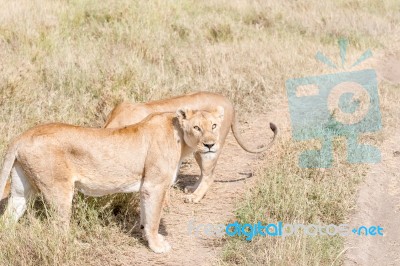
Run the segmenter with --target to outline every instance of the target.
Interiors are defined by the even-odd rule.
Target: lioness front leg
[[[195,157],[196,161],[199,165],[201,170],[201,175],[199,180],[193,186],[189,186],[185,187],[185,193],[191,193],[185,197],[185,202],[190,203],[198,203],[203,198],[210,186],[214,180],[214,170],[216,166],[219,155],[220,155],[220,151],[217,151],[215,155],[211,158],[207,158],[202,157],[199,153],[195,153]]]
[[[158,233],[162,208],[164,200],[169,185],[159,184],[154,184],[145,181],[142,186],[140,193],[141,217],[141,221],[143,229],[143,233],[148,242],[150,249],[157,253],[161,253],[168,252],[171,248],[171,247],[161,234]]]

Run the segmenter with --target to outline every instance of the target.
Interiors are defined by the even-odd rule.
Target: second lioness
[[[244,143],[237,127],[235,115],[235,110],[230,100],[223,96],[215,93],[207,92],[198,92],[168,99],[134,104],[126,102],[120,104],[113,109],[104,127],[109,128],[115,128],[132,124],[139,122],[148,115],[155,112],[174,112],[178,109],[184,106],[194,109],[203,110],[213,110],[217,106],[222,106],[224,109],[224,116],[220,130],[220,136],[218,143],[221,148],[224,144],[227,135],[231,128],[235,138],[241,147],[246,151],[252,153],[259,153],[267,150],[273,142],[277,133],[277,127],[271,122],[270,127],[274,134],[274,139],[266,146],[262,148],[253,148],[249,147]],[[196,160],[201,170],[201,177],[195,185],[186,187],[184,191],[193,193],[186,197],[186,202],[199,202],[203,197],[212,183],[214,179],[213,175],[221,149],[218,149],[215,154],[203,154],[198,152],[194,154]]]

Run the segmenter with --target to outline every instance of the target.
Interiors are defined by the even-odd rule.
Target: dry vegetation
[[[349,40],[349,62],[354,62],[357,57],[368,48],[378,54],[394,50],[400,39],[400,5],[397,0],[309,1],[132,1],[126,0],[104,1],[26,1],[12,1],[0,0],[0,149],[3,155],[7,144],[12,138],[33,125],[57,121],[88,126],[100,126],[113,106],[122,100],[145,101],[201,90],[215,91],[228,96],[242,112],[254,115],[281,107],[284,113],[286,101],[285,80],[289,78],[322,74],[330,71],[315,60],[315,51],[321,51],[339,63],[337,40],[342,36]],[[127,211],[124,197],[112,198],[114,208],[104,203],[107,199],[86,199],[77,195],[71,233],[68,238],[62,237],[47,217],[43,204],[37,203],[15,228],[0,227],[0,265],[58,265],[93,264],[93,257],[115,256],[140,243],[130,235],[136,221],[135,203]],[[290,138],[284,136],[280,141],[278,151],[267,169],[259,169],[259,185],[247,195],[244,203],[238,207],[237,217],[240,222],[273,221],[336,224],[343,222],[351,208],[355,189],[362,176],[360,167],[346,164],[343,160],[336,160],[334,171],[300,170],[296,165],[297,151],[304,149],[304,145],[291,142]],[[282,241],[269,238],[258,238],[250,243],[238,238],[228,239],[221,263],[323,265],[330,265],[344,247],[341,238],[307,238],[299,236]],[[398,88],[384,82],[380,85],[381,107],[384,125],[391,126],[394,121],[386,114],[394,110],[388,99],[399,98]],[[336,149],[343,152],[344,148],[339,142]]]

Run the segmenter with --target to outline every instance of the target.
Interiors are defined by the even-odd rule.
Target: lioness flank
[[[105,126],[107,128],[115,128],[140,122],[143,119],[148,115],[155,112],[176,112],[176,110],[184,106],[194,109],[201,110],[212,110],[217,106],[222,106],[224,109],[224,117],[221,125],[218,143],[220,147],[213,156],[199,152],[195,152],[194,156],[201,170],[201,177],[195,185],[186,187],[185,192],[190,194],[186,196],[186,201],[197,203],[203,198],[214,179],[214,171],[219,156],[225,141],[227,135],[231,128],[235,138],[241,147],[246,151],[252,153],[258,153],[266,151],[273,143],[277,134],[277,127],[272,123],[270,123],[270,128],[274,133],[272,141],[266,146],[259,148],[253,148],[246,145],[241,136],[237,127],[235,110],[230,100],[222,95],[210,92],[197,92],[168,99],[134,104],[127,102],[122,103],[115,107],[109,116]]]
[[[85,194],[92,196],[102,196],[107,194],[140,191],[140,221],[150,248],[155,252],[160,253],[170,251],[170,246],[163,236],[158,233],[162,206],[167,191],[176,177],[179,164],[183,157],[194,152],[212,156],[219,151],[219,130],[224,114],[224,109],[219,106],[211,112],[199,111],[183,108],[174,113],[158,113],[151,115],[138,124],[118,129],[103,129],[87,128],[63,124],[48,124],[35,127],[27,131],[18,137],[10,144],[6,154],[0,179],[0,192],[3,193],[8,177],[12,174],[11,193],[5,213],[5,218],[16,221],[22,216],[26,209],[27,201],[38,192],[42,193],[46,201],[52,205],[64,227],[68,228],[74,191],[75,188]]]

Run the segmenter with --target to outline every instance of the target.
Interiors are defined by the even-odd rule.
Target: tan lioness
[[[221,125],[220,132],[220,137],[218,141],[219,145],[222,149],[227,135],[231,128],[235,138],[241,147],[246,151],[252,153],[258,153],[266,151],[272,144],[277,133],[277,127],[271,122],[270,127],[274,134],[273,140],[267,146],[260,148],[253,148],[249,147],[244,143],[237,127],[234,108],[230,100],[223,96],[215,93],[207,92],[198,92],[169,99],[134,104],[126,102],[120,104],[114,108],[105,124],[105,128],[116,128],[132,124],[139,122],[148,115],[155,112],[174,112],[179,108],[183,106],[194,109],[201,110],[212,110],[217,106],[222,106],[224,109],[224,118]],[[215,154],[204,154],[198,151],[194,155],[201,171],[201,176],[194,186],[188,186],[184,189],[186,193],[194,193],[186,196],[186,201],[196,203],[201,200],[214,180],[213,175],[221,149],[219,148]]]
[[[167,191],[176,177],[180,160],[189,154],[197,152],[211,157],[219,152],[219,133],[225,110],[219,106],[211,112],[180,109],[175,113],[156,113],[137,124],[117,129],[86,128],[64,124],[48,124],[35,127],[27,131],[18,137],[9,145],[0,178],[0,190],[2,194],[11,171],[12,176],[11,193],[5,213],[7,219],[17,221],[25,211],[28,200],[38,192],[42,193],[46,201],[52,205],[66,229],[69,223],[72,201],[75,188],[85,194],[92,196],[101,196],[114,193],[123,193],[140,191],[141,225],[150,248],[155,252],[160,253],[170,251],[170,245],[158,232],[162,205]]]

